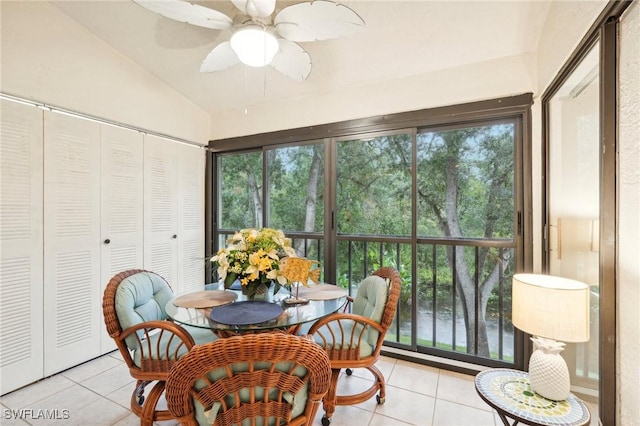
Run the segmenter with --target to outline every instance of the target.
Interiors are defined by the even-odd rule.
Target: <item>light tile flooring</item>
[[[404,425],[435,426],[496,426],[501,424],[500,419],[477,395],[472,376],[457,373],[382,356],[377,365],[387,379],[386,402],[377,406],[375,398],[354,406],[337,406],[330,426],[400,426]],[[129,411],[129,401],[134,384],[122,359],[116,351],[21,389],[0,397],[0,425],[39,425],[52,424],[77,425],[139,425],[139,419]],[[344,394],[357,392],[366,388],[372,379],[367,370],[357,369],[350,378],[343,374],[339,382],[338,392]],[[49,413],[57,409],[58,420],[33,419],[40,409],[47,409]],[[176,421],[159,422],[157,426],[174,426]],[[322,408],[313,424],[321,426]],[[22,412],[22,418],[16,419],[14,414]]]

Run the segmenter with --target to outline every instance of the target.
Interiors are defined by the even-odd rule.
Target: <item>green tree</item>
[[[226,229],[239,229],[262,226],[263,207],[262,196],[262,152],[257,152],[221,156],[218,163],[222,180],[221,187],[221,200],[220,227]]]
[[[363,140],[352,140],[338,143],[337,182],[338,223],[337,228],[339,234],[353,234],[407,236],[411,235],[411,212],[412,208],[411,191],[411,154],[412,136],[408,134],[398,134]]]
[[[413,133],[406,133],[343,141],[337,144],[337,177],[335,193],[337,204],[337,231],[339,235],[405,237],[412,236],[413,202],[417,203],[417,232],[420,237],[454,239],[513,239],[514,195],[514,128],[510,123],[439,131],[418,132],[416,139],[416,200],[413,200]],[[323,216],[324,144],[268,149],[269,226],[291,231],[321,232],[325,225]],[[423,272],[419,282],[429,282],[428,271],[437,268],[437,298],[446,281],[449,287],[455,282],[465,321],[468,353],[477,346],[478,355],[490,357],[485,316],[489,299],[503,270],[509,267],[510,261],[499,250],[480,247],[476,258],[475,252],[458,245],[436,256],[435,265],[418,265]],[[222,228],[262,227],[262,152],[221,156],[222,196]],[[383,264],[392,265],[406,274],[411,270],[411,244],[405,244],[392,256],[392,244],[355,242],[341,242],[337,243],[338,281],[351,280],[350,271],[366,274],[365,267]],[[476,298],[479,302],[478,323],[474,323]],[[432,294],[429,285],[418,294]],[[478,295],[475,289],[476,276],[478,280]]]
[[[292,231],[318,232],[323,230],[323,194],[324,172],[323,145],[316,144],[293,147],[280,148],[269,151],[268,155],[269,161],[269,222],[270,226]]]
[[[513,207],[514,203],[513,184],[513,127],[509,125],[501,125],[424,133],[419,138],[418,185],[420,231],[457,239],[474,238],[513,238]],[[461,301],[466,329],[467,351],[472,352],[476,344],[479,356],[490,357],[485,315],[489,297],[498,282],[500,269],[506,260],[498,257],[495,250],[480,247],[477,265],[464,246],[458,245],[447,251],[448,264],[453,265],[456,272],[455,282]],[[475,311],[476,296],[479,303],[477,325]],[[478,296],[475,289],[475,277],[477,273],[478,279]],[[476,342],[476,327],[478,338]]]

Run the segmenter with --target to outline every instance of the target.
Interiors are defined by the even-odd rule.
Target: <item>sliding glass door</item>
[[[591,337],[588,343],[568,344],[563,354],[569,366],[572,385],[580,387],[585,399],[598,400],[599,362],[599,241],[600,183],[600,141],[599,43],[596,43],[585,56],[548,103],[549,133],[547,152],[548,176],[547,198],[548,218],[547,229],[549,240],[548,273],[581,281],[591,286],[591,308],[590,323]]]
[[[237,151],[220,152],[215,154],[214,253],[236,229],[263,226],[283,229],[300,255],[320,261],[323,273],[321,279],[347,289],[353,296],[361,280],[379,267],[392,266],[402,274],[402,288],[396,319],[386,337],[389,350],[418,353],[486,366],[523,367],[522,337],[511,323],[511,277],[517,270],[524,270],[527,227],[524,180],[530,170],[525,157],[527,118],[530,96],[522,96],[510,111],[503,106],[509,99],[469,106],[472,111],[428,110],[398,115],[398,123],[413,125],[361,131],[358,123],[349,122],[357,131],[346,130],[342,137],[331,131],[332,136],[294,142],[286,135],[272,135],[285,141],[273,144],[266,135],[235,142],[233,146],[262,140],[264,144]]]

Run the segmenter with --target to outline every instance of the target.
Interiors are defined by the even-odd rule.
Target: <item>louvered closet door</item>
[[[143,137],[141,133],[106,125],[101,125],[101,243],[101,265],[100,272],[101,296],[111,277],[124,270],[143,267]],[[105,326],[101,323],[101,354],[116,349],[115,342],[108,334]]]
[[[157,273],[164,277],[175,291],[177,277],[177,242],[179,238],[177,226],[177,169],[178,159],[177,150],[178,144],[159,138],[146,135],[144,139],[144,267]]]
[[[204,191],[205,169],[205,152],[203,148],[180,145],[179,150],[178,195],[179,193],[178,210],[179,236],[178,241],[178,271],[177,292],[202,290],[204,282]]]
[[[97,123],[50,112],[45,112],[44,216],[44,317],[45,375],[52,374],[99,355],[101,330],[104,326],[101,313],[100,270],[100,127]]]
[[[0,394],[6,393],[43,377],[43,295],[43,244],[42,169],[43,165],[42,122],[42,109],[7,101],[1,102],[0,164],[0,333]]]

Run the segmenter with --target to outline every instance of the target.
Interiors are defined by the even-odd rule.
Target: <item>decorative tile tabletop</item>
[[[589,410],[583,402],[571,394],[566,400],[558,401],[549,400],[533,392],[530,387],[528,374],[522,371],[507,369],[493,369],[479,372],[475,379],[476,389],[482,399],[495,409],[507,426],[505,415],[511,418],[530,425],[558,425],[575,426],[588,424],[590,420]]]

